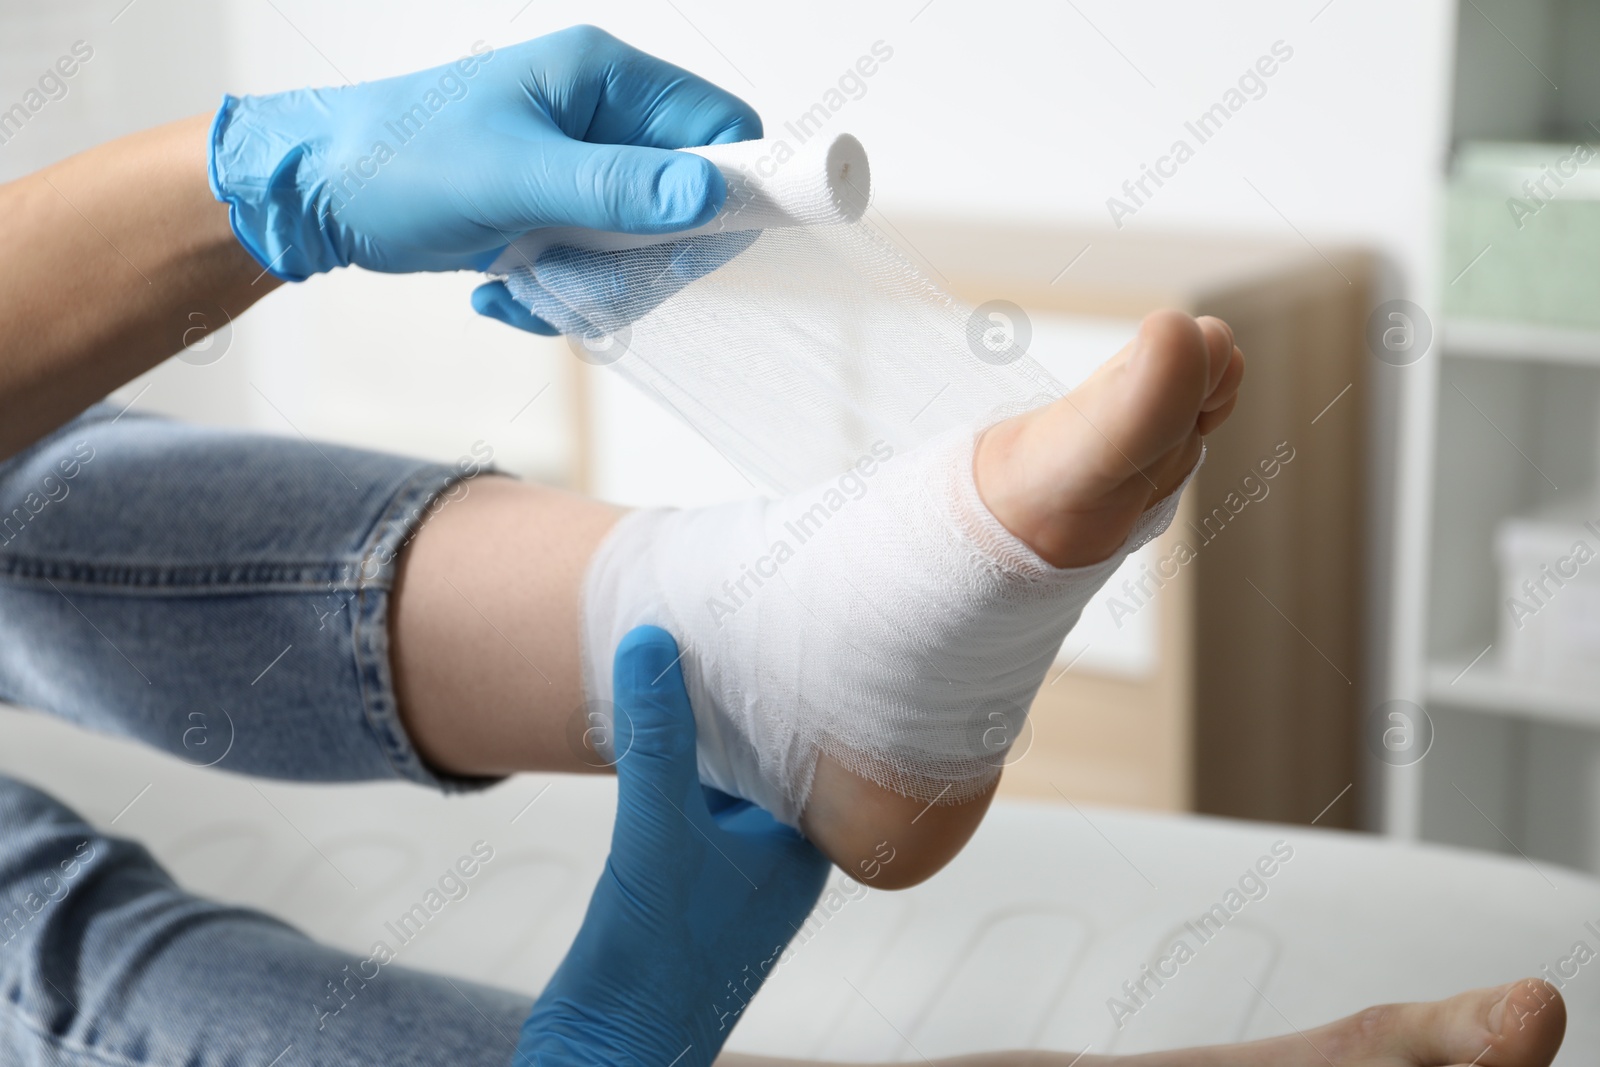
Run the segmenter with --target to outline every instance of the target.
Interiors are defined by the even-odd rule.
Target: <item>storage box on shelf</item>
[[[1532,617],[1515,606],[1522,584],[1571,553],[1547,523],[1600,518],[1600,253],[1600,81],[1589,50],[1600,29],[1600,6],[1589,0],[1461,0],[1455,7],[1454,77],[1445,122],[1451,151],[1437,191],[1436,261],[1417,293],[1439,329],[1437,348],[1408,374],[1395,576],[1393,696],[1419,703],[1433,740],[1425,757],[1384,766],[1383,824],[1390,832],[1600,870],[1600,687],[1583,671],[1586,573],[1553,583]]]
[[[1586,687],[1600,682],[1600,547],[1600,505],[1592,504],[1562,513],[1533,516],[1514,516],[1503,520],[1495,537],[1503,601],[1498,630],[1502,664],[1508,674],[1552,686]]]
[[[1445,196],[1444,263],[1464,265],[1443,289],[1445,313],[1569,327],[1600,327],[1600,300],[1596,300],[1593,280],[1600,275],[1600,150],[1581,140],[1549,143],[1469,142],[1459,146]]]
[[[1412,809],[1389,815],[1429,839],[1500,850],[1587,868],[1600,863],[1600,825],[1586,799],[1600,782],[1600,557],[1600,513],[1600,331],[1480,319],[1446,323],[1437,361],[1435,420],[1428,459],[1432,518],[1427,541],[1422,698],[1435,735],[1434,747],[1423,762],[1393,769],[1393,779],[1410,778]]]

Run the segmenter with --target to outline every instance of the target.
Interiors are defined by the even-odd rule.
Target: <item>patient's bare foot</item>
[[[1500,987],[1470,991],[1442,1001],[1380,1006],[1316,1029],[1245,1044],[1156,1053],[1130,1057],[1083,1057],[1077,1067],[1369,1067],[1544,1067],[1552,1061],[1564,1036],[1566,1017],[1565,1003],[1553,985],[1539,979],[1528,979]],[[1045,1061],[1020,1053],[1011,1063],[1043,1066]]]
[[[1245,366],[1228,325],[1216,318],[1195,319],[1173,310],[1148,315],[1134,340],[1062,400],[999,424],[984,433],[975,456],[975,479],[986,504],[1002,523],[1049,562],[1060,567],[1082,566],[1105,559],[1125,540],[1138,516],[1181,484],[1201,454],[1201,438],[1223,422],[1234,407]]]
[[[1141,513],[1177,488],[1199,460],[1202,437],[1224,421],[1234,406],[1245,365],[1229,327],[1220,320],[1167,311],[1148,316],[1135,339],[1065,398],[993,426],[980,438],[974,459],[974,477],[983,500],[998,520],[1044,559],[1057,567],[1076,567],[1105,560],[1123,544]],[[808,836],[846,873],[879,888],[899,888],[923,881],[953,858],[975,831],[993,795],[992,791],[967,803],[933,805],[905,798],[861,778],[823,754],[819,759],[802,825]]]

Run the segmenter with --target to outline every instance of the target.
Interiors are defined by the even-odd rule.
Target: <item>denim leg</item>
[[[139,844],[102,835],[69,809],[31,786],[0,776],[0,1062],[18,1067],[507,1067],[530,1000],[518,994],[411,970],[393,962],[377,967],[369,959],[317,944],[289,926],[256,911],[209,902],[182,891]]]
[[[432,513],[469,493],[478,458],[453,466],[302,440],[207,428],[117,411],[102,404],[0,467],[0,700],[52,713],[94,729],[135,738],[195,763],[276,778],[337,781],[401,777],[447,790],[484,784],[435,774],[420,761],[398,719],[389,663],[388,610],[397,554]]]

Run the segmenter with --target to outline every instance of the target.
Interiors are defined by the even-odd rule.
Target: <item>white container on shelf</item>
[[[1600,505],[1599,501],[1589,507],[1504,519],[1496,530],[1496,553],[1500,569],[1499,646],[1505,670],[1532,680],[1548,682],[1600,682]]]

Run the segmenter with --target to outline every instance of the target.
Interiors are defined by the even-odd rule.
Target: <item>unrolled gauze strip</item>
[[[902,452],[952,427],[980,425],[1061,395],[1062,386],[1029,357],[1000,320],[976,314],[937,287],[864,220],[871,180],[865,152],[856,138],[844,135],[794,146],[779,139],[697,149],[728,176],[728,206],[710,225],[690,233],[638,239],[588,231],[535,232],[508,249],[494,266],[518,301],[565,333],[589,337],[595,356],[684,420],[759,487],[788,492],[843,472],[883,444]]]

